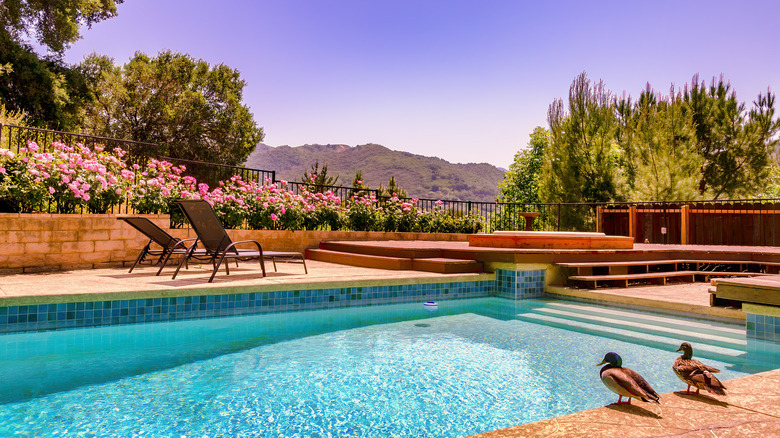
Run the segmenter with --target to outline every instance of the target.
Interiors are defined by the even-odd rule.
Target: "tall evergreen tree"
[[[550,147],[546,149],[541,179],[543,200],[549,202],[596,202],[620,200],[622,192],[620,188],[622,181],[619,167],[620,151],[616,141],[617,123],[614,111],[614,98],[601,81],[593,84],[584,72],[573,81],[569,92],[568,111],[561,99],[556,100],[549,106],[548,119],[551,135]]]
[[[407,192],[397,184],[394,176],[391,176],[388,182],[388,186],[385,188],[381,183],[378,189],[379,195],[381,197],[388,197],[396,196],[400,198],[407,198]]]
[[[628,199],[638,201],[664,201],[697,199],[699,195],[697,188],[700,177],[700,169],[704,161],[697,151],[694,127],[691,115],[686,109],[681,95],[672,89],[669,96],[662,96],[654,92],[648,84],[636,102],[632,102],[630,97],[616,101],[616,108],[619,124],[617,139],[624,153],[621,164],[629,187]]]
[[[323,165],[321,169],[320,169],[318,160],[302,177],[302,183],[306,184],[308,190],[313,193],[323,193],[329,190],[329,186],[335,186],[340,176],[337,176],[328,175],[328,168],[327,164]]]
[[[780,122],[774,115],[775,96],[768,90],[766,95],[759,94],[751,109],[746,111],[745,105],[737,100],[736,94],[722,77],[716,82],[714,77],[709,87],[695,75],[690,86],[685,87],[684,98],[694,123],[699,152],[704,159],[699,186],[699,193],[711,193],[714,200],[724,196],[729,198],[748,197],[761,190],[768,177],[772,153],[776,150],[778,143],[777,135],[780,130]]]

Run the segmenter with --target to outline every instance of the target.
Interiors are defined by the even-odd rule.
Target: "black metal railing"
[[[601,231],[611,235],[631,235],[637,242],[739,245],[780,245],[780,199],[714,200],[708,201],[580,203],[541,203],[529,204],[433,199],[421,198],[416,200],[417,208],[425,212],[440,211],[455,216],[472,216],[478,220],[484,233],[499,230],[522,230],[526,228],[526,213],[540,213],[533,220],[533,229],[551,231]],[[9,149],[16,153],[30,141],[37,142],[41,152],[52,151],[52,142],[60,142],[71,146],[79,143],[91,148],[100,144],[106,149],[120,147],[127,152],[128,164],[145,164],[152,158],[168,161],[177,166],[185,165],[185,173],[212,187],[238,174],[243,180],[278,184],[275,171],[255,169],[160,156],[160,147],[154,144],[20,126],[0,124],[0,147]],[[315,185],[290,181],[284,187],[297,195],[306,192],[331,192],[345,203],[354,195],[373,195],[380,205],[386,205],[391,198],[382,196],[378,190],[358,190],[352,187]],[[126,203],[116,208],[112,212],[130,211]],[[57,204],[48,204],[45,211],[58,212]],[[413,198],[402,198],[408,202]]]
[[[240,176],[243,181],[254,181],[260,184],[275,181],[275,171],[257,169],[198,161],[171,157],[158,157],[159,160],[167,161],[176,166],[185,166],[185,174],[193,177],[199,182],[207,183],[212,188],[218,186],[219,181],[226,181],[235,175]]]
[[[118,147],[122,148],[126,153],[127,164],[144,164],[148,159],[158,156],[160,148],[157,144],[110,138],[30,127],[0,124],[0,147],[8,149],[17,154],[20,149],[27,146],[29,142],[35,142],[39,147],[41,152],[49,152],[53,150],[52,144],[57,142],[72,146],[80,144],[92,149],[97,145],[102,145],[107,151]]]

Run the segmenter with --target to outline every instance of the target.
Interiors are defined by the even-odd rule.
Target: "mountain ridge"
[[[276,171],[276,180],[300,181],[305,173],[318,161],[320,166],[328,165],[328,175],[339,176],[337,185],[350,186],[357,170],[362,172],[364,182],[376,190],[380,184],[387,186],[390,176],[394,177],[398,185],[412,197],[447,200],[494,201],[498,194],[498,184],[503,178],[504,170],[487,163],[451,163],[439,157],[430,157],[402,151],[395,151],[381,145],[372,143],[354,146],[342,144],[310,144],[293,147],[285,145],[275,147],[260,143],[246,161],[247,167]]]

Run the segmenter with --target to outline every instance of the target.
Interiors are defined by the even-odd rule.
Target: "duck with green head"
[[[600,374],[601,380],[608,389],[619,395],[619,399],[614,405],[630,404],[632,398],[638,398],[645,402],[652,402],[659,403],[659,396],[649,383],[638,373],[628,368],[622,367],[622,359],[616,352],[610,352],[605,355],[603,360],[596,366],[607,364],[601,369]],[[624,403],[622,400],[623,396],[628,398]]]
[[[719,395],[726,395],[725,386],[712,374],[720,372],[720,370],[692,358],[692,345],[684,341],[676,352],[682,351],[682,355],[677,358],[674,362],[672,368],[678,378],[688,385],[685,394],[691,394],[690,388],[693,386],[697,388],[695,394],[698,394],[700,389],[704,389],[711,393]]]

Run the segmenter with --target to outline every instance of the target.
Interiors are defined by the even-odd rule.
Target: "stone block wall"
[[[30,214],[0,213],[0,274],[9,274],[63,270],[86,269],[120,266],[135,259],[148,240],[140,233],[122,221],[116,219],[122,215],[106,214],[83,215],[53,214]],[[303,251],[307,248],[316,248],[322,240],[442,240],[467,241],[466,234],[397,233],[336,231],[227,230],[233,240],[257,240],[268,250],[291,251]],[[180,238],[196,237],[192,229],[169,229],[169,215],[144,215],[173,235]]]

